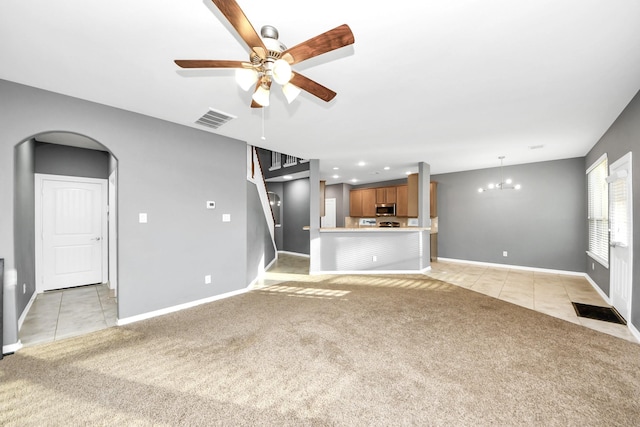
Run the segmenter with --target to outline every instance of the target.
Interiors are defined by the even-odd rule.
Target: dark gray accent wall
[[[266,266],[275,259],[275,252],[274,243],[271,237],[258,191],[254,183],[247,181],[247,277],[250,282],[256,279],[262,268]]]
[[[627,153],[632,151],[632,169],[633,205],[632,209],[633,215],[633,242],[634,250],[633,265],[631,322],[637,329],[640,325],[640,256],[637,256],[640,252],[640,159],[638,155],[640,144],[640,91],[635,96],[612,125],[587,155],[583,167],[585,169],[595,162],[602,154],[607,153],[609,166]],[[586,256],[587,272],[591,279],[609,296],[609,270],[595,262],[595,270],[591,269],[592,261],[588,255],[584,255],[583,260]]]
[[[247,248],[246,143],[210,133],[114,108],[6,81],[0,80],[0,197],[4,203],[0,213],[0,256],[5,258],[7,269],[16,265],[15,242],[18,237],[14,229],[14,170],[14,146],[43,132],[61,131],[81,134],[101,143],[118,159],[119,281],[118,303],[119,318],[126,318],[242,289],[248,285],[246,276]],[[138,213],[148,213],[148,224],[138,223]],[[206,209],[206,200],[216,201],[216,209]],[[204,275],[212,275],[213,283],[205,286]],[[231,222],[221,222],[224,213],[231,215]],[[24,214],[19,208],[16,215]]]
[[[280,213],[281,225],[275,228],[275,241],[277,250],[284,250],[283,233],[283,223],[282,225],[283,217],[283,209],[282,205],[279,207],[276,206],[271,208],[280,210],[279,215]],[[282,203],[284,195],[283,184],[282,182],[268,182],[267,187],[268,191],[272,192],[278,195]]]
[[[35,172],[38,173],[104,179],[108,179],[110,171],[110,155],[108,152],[54,144],[36,142],[35,151]]]
[[[504,167],[505,179],[509,177],[523,186],[521,190],[497,190],[479,193],[477,189],[500,179],[500,168],[493,168],[446,174],[433,175],[431,179],[438,182],[438,217],[439,223],[438,246],[439,257],[483,262],[580,272],[584,272],[584,255],[587,247],[586,224],[586,200],[585,189],[586,181],[583,158],[569,159]],[[503,251],[508,251],[508,257],[503,257]]]
[[[292,252],[302,254],[310,254],[310,240],[309,231],[303,230],[303,227],[309,226],[310,210],[310,195],[309,178],[304,178],[283,183],[283,194],[282,203],[283,215],[282,219],[283,237],[283,251]]]
[[[34,172],[35,168],[34,155],[36,144],[32,138],[16,146],[14,152],[16,167],[14,171],[15,180],[14,207],[14,231],[15,268],[18,273],[16,295],[17,305],[20,309],[15,312],[21,313],[35,292],[35,183]],[[26,285],[26,293],[22,285]]]

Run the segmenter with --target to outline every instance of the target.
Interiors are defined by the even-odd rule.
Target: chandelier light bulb
[[[258,74],[255,69],[249,68],[238,68],[235,72],[235,78],[237,83],[243,90],[247,91],[254,86],[258,79]]]
[[[494,189],[494,187],[495,187],[493,183],[490,183],[488,186],[489,189]]]
[[[517,190],[521,189],[521,185],[520,184],[516,184],[514,188]]]
[[[301,91],[301,89],[294,85],[290,83],[286,83],[282,88],[282,90],[289,104],[294,101]]]
[[[509,177],[506,181],[506,184],[511,184],[512,182],[512,181]]]
[[[252,96],[252,98],[255,102],[264,107],[270,106],[269,105],[269,97],[270,91],[267,89],[262,85],[260,85],[257,90],[256,90]]]
[[[292,72],[290,64],[286,61],[282,59],[275,60],[273,67],[273,78],[278,84],[283,85],[287,84],[292,77]]]

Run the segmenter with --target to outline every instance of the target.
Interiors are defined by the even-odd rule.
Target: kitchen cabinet
[[[408,217],[408,185],[401,185],[396,187],[396,217]]]
[[[320,189],[319,193],[320,203],[320,217],[324,217],[325,215],[325,195],[326,181],[322,180],[320,182]]]
[[[362,190],[351,190],[350,193],[350,200],[349,217],[362,217],[362,197],[363,193]]]
[[[391,187],[382,187],[376,188],[376,203],[381,204],[397,203],[397,187],[393,186]]]
[[[362,197],[362,217],[375,217],[376,213],[375,205],[376,203],[376,188],[371,188],[367,189],[359,190],[363,192]]]
[[[414,174],[410,174],[407,178],[408,198],[407,216],[412,218],[418,217],[418,212],[419,197],[418,193],[419,187],[418,173]]]
[[[376,211],[375,212],[376,198],[376,188],[369,188],[365,189],[350,190],[350,203],[349,216],[354,217],[375,217]]]

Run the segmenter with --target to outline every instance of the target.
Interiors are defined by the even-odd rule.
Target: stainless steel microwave
[[[394,203],[389,203],[385,204],[376,204],[376,216],[380,217],[391,216],[396,216],[396,204]]]

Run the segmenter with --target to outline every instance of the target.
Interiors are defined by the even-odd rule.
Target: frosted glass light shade
[[[286,60],[279,59],[274,62],[273,68],[273,79],[279,84],[284,85],[288,83],[292,76],[292,72],[290,64]]]
[[[269,105],[269,96],[270,92],[267,88],[266,90],[261,84],[252,96],[252,98],[255,102],[264,107],[270,106]]]
[[[301,90],[301,89],[294,85],[290,83],[286,83],[282,88],[282,90],[289,104],[294,101],[299,94],[300,94]]]
[[[235,77],[236,81],[241,88],[246,91],[250,88],[254,86],[258,79],[258,73],[254,69],[244,68],[238,68],[235,72]]]

